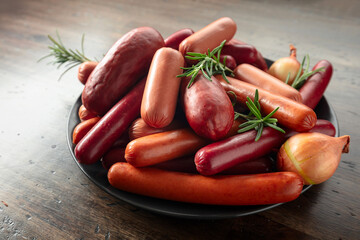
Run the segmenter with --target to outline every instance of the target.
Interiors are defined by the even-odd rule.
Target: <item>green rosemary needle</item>
[[[78,50],[67,49],[62,42],[59,34],[56,31],[57,39],[57,40],[51,36],[49,34],[48,36],[49,40],[53,43],[53,45],[48,47],[50,50],[50,54],[46,55],[37,61],[39,62],[46,58],[50,57],[54,57],[55,61],[49,62],[53,64],[58,66],[56,67],[59,68],[65,63],[66,69],[60,76],[58,80],[60,80],[63,75],[71,69],[80,64],[87,61],[93,61],[91,60],[85,56],[84,51],[84,34],[82,35],[81,44],[81,52]]]
[[[324,71],[324,67],[319,68],[309,72],[310,59],[308,54],[306,54],[306,55],[303,59],[296,76],[291,86],[296,89],[300,89],[307,79],[309,77],[318,72],[322,72]],[[301,72],[302,72],[305,62],[306,59],[306,67],[302,75]],[[286,80],[286,83],[288,83],[290,77],[290,73],[289,73]]]
[[[212,50],[213,51],[208,50],[207,54],[204,54],[192,52],[187,52],[185,58],[190,60],[199,61],[195,64],[190,67],[182,67],[183,70],[187,70],[182,74],[176,76],[179,77],[191,77],[191,78],[187,87],[189,88],[193,83],[196,77],[200,72],[210,81],[212,81],[210,77],[217,74],[221,74],[228,83],[227,75],[233,76],[233,72],[230,68],[226,67],[226,59],[225,57],[223,63],[220,62],[220,57],[221,51],[226,41],[225,39],[220,45]]]
[[[242,114],[236,112],[234,118],[236,119],[239,117],[241,117],[247,120],[247,121],[239,125],[239,128],[238,133],[240,133],[248,131],[254,129],[258,132],[256,136],[255,141],[259,140],[262,134],[264,127],[270,127],[283,133],[285,133],[285,131],[279,127],[277,125],[278,120],[276,118],[272,118],[273,114],[280,108],[278,107],[275,109],[270,113],[264,117],[262,117],[261,113],[261,109],[259,101],[258,89],[256,89],[255,94],[254,101],[252,101],[248,96],[246,104],[250,111],[251,112],[247,115]]]

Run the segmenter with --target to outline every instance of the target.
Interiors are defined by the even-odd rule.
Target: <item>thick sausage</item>
[[[301,103],[292,100],[287,98],[267,91],[261,88],[245,82],[229,77],[227,77],[230,83],[231,84],[226,83],[222,76],[217,76],[220,82],[226,91],[233,91],[237,97],[237,101],[243,104],[247,101],[247,97],[250,97],[250,99],[254,100],[255,94],[256,89],[258,89],[259,95],[259,101],[263,113],[268,114],[278,107],[279,108],[272,117],[277,118],[278,122],[283,126],[298,132],[302,132],[307,131],[314,127],[317,121],[317,117],[314,111],[310,108]]]
[[[241,64],[235,68],[234,72],[235,78],[259,87],[273,93],[286,97],[298,102],[302,102],[302,98],[299,92],[295,89],[287,84],[267,73],[263,71],[256,67],[249,64]]]
[[[188,52],[207,53],[208,49],[212,50],[216,47],[220,45],[223,40],[229,41],[235,34],[237,29],[236,24],[232,19],[227,17],[223,17],[211,23],[182,41],[179,46],[179,50],[184,56]]]
[[[200,136],[216,141],[226,136],[232,125],[234,120],[234,110],[231,102],[221,85],[215,77],[211,77],[212,81],[210,81],[201,74],[199,74],[195,79],[194,83],[188,88],[189,78],[183,78],[181,88],[181,100],[187,120],[191,128]]]
[[[162,36],[155,29],[148,27],[140,27],[128,32],[113,45],[104,57],[95,68],[89,77],[82,94],[82,101],[85,107],[89,110],[100,115],[104,114],[128,91],[141,77],[145,76],[147,72],[154,54],[158,49],[164,46],[164,42]]]
[[[303,182],[301,178],[298,174],[291,172],[280,172],[259,174],[243,175],[234,175],[207,177],[197,174],[190,174],[168,171],[152,168],[136,168],[127,163],[120,162],[113,165],[108,172],[108,180],[112,186],[121,190],[143,195],[170,200],[204,204],[227,205],[253,205],[272,204],[291,201],[297,198],[300,194],[303,188]]]
[[[149,135],[144,137],[138,138],[130,142],[127,146],[125,152],[125,160],[134,166],[139,167],[150,166],[162,162],[181,157],[188,155],[193,154],[199,149],[204,146],[209,142],[194,133],[191,129],[186,128],[175,130]]]
[[[87,164],[92,164],[99,160],[111,147],[118,138],[127,130],[130,125],[140,114],[141,99],[145,86],[146,78],[145,78],[135,85],[133,89],[129,92],[105,114],[101,119],[85,136],[77,145],[74,150],[76,158],[80,163]]]
[[[172,34],[167,38],[164,40],[165,44],[165,47],[169,47],[175,49],[175,50],[179,50],[179,44],[185,39],[194,33],[194,31],[193,30],[189,28],[184,28],[186,29],[182,29]]]
[[[221,53],[227,55],[231,55],[236,61],[237,65],[244,63],[248,63],[251,64],[255,62],[257,57],[257,50],[253,46],[245,44],[242,45],[238,44],[229,44],[224,46],[221,52]]]
[[[313,75],[309,77],[302,87],[301,87],[299,91],[302,97],[303,101],[303,103],[313,109],[315,108],[322,97],[330,81],[332,75],[333,69],[332,65],[329,61],[325,60],[321,60],[314,66],[312,70],[314,71],[316,69],[323,67],[325,68],[323,72],[318,72]]]
[[[160,48],[155,54],[153,58],[147,78],[147,79],[141,105],[141,118],[150,126],[156,128],[161,128],[165,127],[171,123],[174,117],[178,98],[181,79],[175,76],[182,74],[182,70],[181,67],[184,67],[184,58],[180,52],[171,48]]]

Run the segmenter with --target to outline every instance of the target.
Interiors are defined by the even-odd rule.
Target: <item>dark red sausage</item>
[[[141,27],[128,32],[113,45],[103,59],[99,63],[92,72],[87,81],[82,96],[82,101],[84,105],[89,111],[102,115],[106,113],[124,94],[128,92],[131,87],[141,78],[145,75],[150,65],[154,53],[160,48],[164,46],[164,42],[162,36],[155,29],[148,27]]]
[[[252,46],[250,45],[230,44],[228,45],[224,45],[223,49],[222,49],[221,53],[225,55],[231,55],[236,61],[237,65],[244,63],[246,63],[251,64],[255,62],[257,57],[257,50]]]
[[[301,95],[303,100],[302,102],[306,105],[313,109],[314,109],[322,97],[329,83],[332,76],[333,69],[332,65],[329,61],[325,60],[321,60],[314,66],[312,70],[318,69],[319,68],[324,67],[325,72],[318,72],[308,78],[304,85],[301,87],[299,91]]]
[[[100,121],[93,127],[77,145],[74,152],[77,159],[80,163],[87,164],[92,164],[99,160],[104,154],[124,132],[126,132],[131,123],[139,116],[142,96],[145,86],[146,78],[144,78],[128,93],[102,117]]]
[[[203,175],[213,175],[221,172],[243,162],[258,158],[270,153],[273,149],[281,146],[285,139],[285,134],[269,127],[265,127],[261,137],[257,142],[255,142],[256,132],[255,130],[245,132],[223,140],[208,145],[198,150],[195,156],[195,162],[198,172]]]
[[[211,77],[212,81],[210,81],[201,74],[199,74],[190,88],[187,87],[189,79],[183,78],[181,85],[181,99],[187,120],[192,129],[200,136],[216,141],[226,136],[232,125],[234,120],[234,110],[231,102],[224,89],[215,77]]]
[[[199,172],[204,175],[211,175],[230,169],[236,165],[250,160],[252,161],[269,153],[274,149],[279,148],[286,139],[291,136],[296,134],[297,132],[290,130],[286,130],[287,134],[284,134],[271,128],[266,127],[260,139],[256,142],[254,141],[256,133],[254,130],[239,134],[215,143],[213,143],[202,148],[195,154],[195,163]],[[318,132],[330,135],[330,136],[335,135],[335,128],[331,123],[325,120],[318,120],[316,124],[309,132]]]
[[[163,41],[165,42],[165,47],[169,47],[175,49],[175,50],[179,50],[179,44],[185,39],[193,34],[194,32],[193,30],[189,28],[184,28],[186,29],[182,29],[172,34],[167,38]]]
[[[232,70],[234,70],[236,68],[237,64],[235,58],[230,55],[225,55],[221,54],[220,57],[220,62],[223,63],[224,63],[224,59],[226,58],[225,62],[225,66],[231,69]]]

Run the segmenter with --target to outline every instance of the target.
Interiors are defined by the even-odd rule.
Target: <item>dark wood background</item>
[[[360,119],[359,115],[360,93],[360,46],[360,2],[355,0],[339,1],[334,0],[300,1],[240,1],[230,0],[223,2],[213,0],[203,1],[87,1],[1,0],[0,8],[0,239],[263,239],[360,239],[360,149]],[[234,19],[238,26],[236,38],[252,44],[268,58],[277,59],[287,55],[289,42],[298,48],[299,59],[309,52],[312,64],[324,58],[332,62],[335,70],[332,80],[325,94],[336,112],[342,135],[351,134],[350,154],[343,155],[339,168],[330,180],[312,188],[296,200],[271,210],[254,215],[232,219],[214,220],[186,220],[159,215],[133,207],[107,194],[91,182],[80,170],[72,158],[66,143],[66,124],[70,109],[83,87],[76,78],[76,70],[69,71],[61,80],[57,80],[63,70],[36,60],[49,53],[47,34],[55,35],[59,31],[65,44],[73,48],[79,48],[81,36],[85,32],[85,49],[87,56],[100,58],[118,38],[133,28],[146,25],[154,27],[165,37],[181,28],[190,27],[197,30],[222,16],[228,16]]]

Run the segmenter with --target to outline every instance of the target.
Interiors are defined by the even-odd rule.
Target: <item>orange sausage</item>
[[[149,126],[157,128],[165,127],[171,123],[174,117],[181,80],[182,79],[175,76],[182,74],[183,70],[180,68],[184,66],[184,58],[180,52],[171,48],[160,48],[155,54],[152,60],[146,83],[141,105],[141,117]]]
[[[289,98],[298,102],[302,102],[302,98],[300,93],[294,88],[285,83],[269,74],[263,71],[256,67],[249,64],[241,64],[235,68],[234,72],[235,78],[251,84],[266,90],[273,93]]]
[[[154,128],[146,124],[144,120],[142,118],[138,118],[133,122],[129,128],[129,136],[130,140],[132,140],[149,135],[157,133],[164,132],[181,128],[185,127],[185,123],[175,119],[167,126],[163,128]]]
[[[158,163],[177,158],[188,155],[193,154],[202,147],[209,143],[208,141],[200,137],[194,133],[191,129],[186,128],[171,131],[154,134],[139,138],[132,141],[127,145],[125,152],[125,158],[127,162],[137,167],[141,167],[153,165]]]
[[[83,121],[76,126],[73,131],[73,143],[76,144],[84,137],[87,133],[100,119],[100,117],[94,117]]]
[[[81,83],[85,85],[87,80],[91,73],[97,65],[99,63],[95,62],[87,61],[89,62],[84,62],[79,66],[78,71],[78,78]]]
[[[179,46],[179,50],[184,56],[188,52],[207,53],[208,49],[212,50],[216,47],[220,45],[223,40],[229,41],[235,35],[237,27],[235,22],[231,18],[223,17],[213,22],[208,25],[182,41]]]
[[[259,95],[259,102],[261,106],[262,111],[266,114],[268,114],[274,110],[275,108],[279,107],[278,111],[272,117],[277,118],[278,122],[285,127],[294,130],[298,132],[302,132],[307,131],[311,129],[315,126],[317,119],[315,112],[310,108],[301,103],[292,100],[282,96],[272,93],[248,83],[229,77],[227,77],[230,83],[229,85],[220,75],[216,77],[218,78],[226,91],[233,91],[237,97],[237,101],[244,104],[247,100],[247,96],[254,100],[255,90],[258,89]]]
[[[301,178],[297,173],[291,172],[281,172],[246,175],[234,175],[207,177],[201,175],[162,170],[154,168],[136,168],[127,163],[118,162],[111,167],[108,173],[108,180],[113,187],[126,191],[138,194],[175,201],[187,202],[204,204],[227,205],[255,205],[272,204],[291,201],[297,198],[301,193],[303,186],[303,182]]]
[[[78,115],[81,121],[87,120],[98,116],[97,114],[93,113],[86,109],[84,105],[81,105],[79,108]]]

